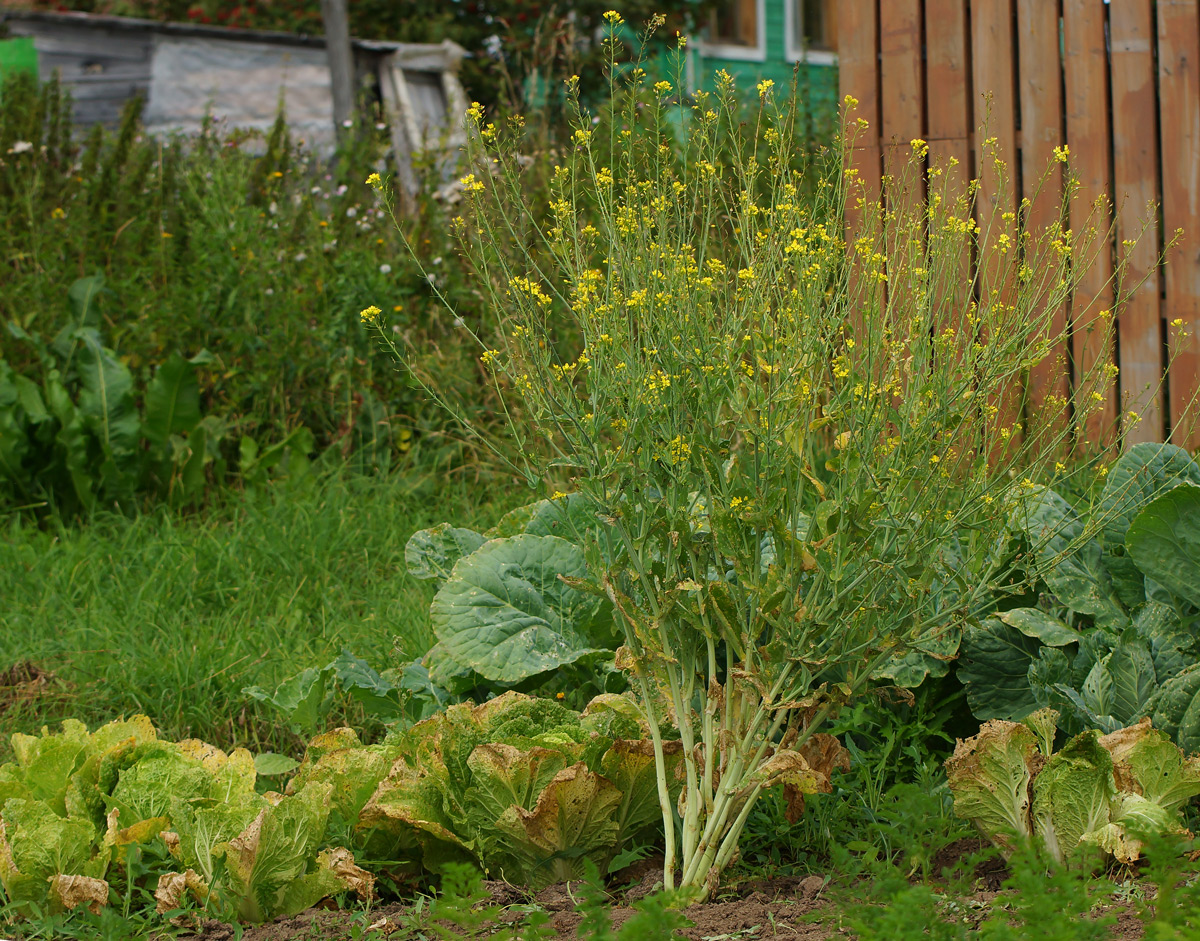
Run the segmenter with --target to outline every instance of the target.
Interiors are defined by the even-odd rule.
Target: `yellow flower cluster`
[[[685,462],[689,459],[692,452],[691,446],[683,436],[676,436],[669,444],[668,450],[670,462],[674,466]]]
[[[510,295],[514,291],[519,295],[525,296],[531,299],[541,308],[548,308],[552,302],[550,297],[537,282],[525,276],[516,276],[510,282]]]

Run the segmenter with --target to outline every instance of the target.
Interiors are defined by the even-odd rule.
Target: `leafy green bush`
[[[1070,735],[1088,727],[1107,733],[1149,716],[1188,752],[1200,749],[1200,678],[1196,665],[1200,647],[1195,628],[1200,621],[1200,557],[1194,548],[1200,537],[1200,467],[1181,447],[1138,443],[1104,471],[1103,485],[1089,504],[1075,507],[1052,489],[1033,493],[1012,516],[1012,529],[1044,573],[1032,584],[1039,604],[1003,611],[966,630],[957,673],[967,688],[968,703],[977,719],[1019,719],[1047,705],[1061,711],[1063,728]]]
[[[146,489],[177,505],[192,503],[204,494],[210,473],[223,478],[222,423],[202,418],[197,368],[213,362],[206,350],[186,360],[175,352],[164,361],[146,387],[140,409],[131,371],[101,339],[98,297],[103,291],[103,278],[97,275],[77,280],[67,292],[72,312],[50,343],[12,323],[8,331],[16,343],[33,349],[41,366],[40,383],[14,370],[4,358],[0,358],[0,503],[29,503],[43,496],[65,511],[94,509],[99,504],[123,504]]]
[[[193,502],[224,466],[256,477],[281,456],[275,446],[301,427],[313,436],[310,445],[293,438],[287,447],[307,458],[311,449],[349,456],[364,470],[385,469],[422,433],[439,433],[446,422],[402,374],[375,366],[369,332],[345,315],[373,299],[386,303],[396,328],[422,349],[416,364],[457,388],[474,415],[486,408],[482,369],[449,340],[458,329],[433,306],[432,286],[456,300],[461,316],[477,323],[478,302],[467,289],[463,265],[446,229],[451,209],[423,193],[406,218],[404,235],[419,249],[423,265],[399,250],[399,235],[367,201],[364,180],[382,158],[386,135],[379,131],[326,167],[290,140],[283,114],[266,140],[210,125],[197,139],[157,141],[142,133],[137,102],[131,103],[116,134],[96,128],[82,142],[71,135],[69,102],[54,81],[40,86],[24,75],[8,77],[0,93],[0,253],[9,260],[0,311],[5,381],[0,396],[0,504],[21,505],[47,498],[67,508],[143,492]],[[131,429],[134,411],[146,415],[153,384],[187,371],[189,416],[142,438]],[[118,381],[116,400],[103,407],[79,399],[65,370],[85,375],[89,356]],[[96,436],[94,426],[113,408],[121,422]],[[56,369],[71,398],[48,396]],[[103,278],[84,296],[78,279],[95,274]],[[29,384],[38,387],[49,421],[29,394]],[[13,382],[23,403],[14,404]]]
[[[1030,715],[1023,724],[991,719],[974,738],[961,742],[945,765],[957,815],[973,822],[982,833],[1007,854],[1034,841],[1057,863],[1093,867],[1108,855],[1127,865],[1137,861],[1147,837],[1184,832],[1181,811],[1200,791],[1200,758],[1186,758],[1164,733],[1152,728],[1148,720],[1101,737],[1094,729],[1078,734],[1056,753],[1053,749],[1058,713],[1047,708]]]

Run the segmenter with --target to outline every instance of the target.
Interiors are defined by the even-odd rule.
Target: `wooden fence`
[[[1200,0],[838,0],[840,91],[859,99],[857,113],[871,121],[870,137],[857,139],[851,159],[867,182],[877,188],[894,153],[907,153],[913,137],[928,141],[931,161],[959,160],[956,172],[982,180],[978,205],[988,212],[1012,211],[1023,195],[1030,196],[1059,146],[1069,147],[1070,168],[1081,184],[1071,223],[1076,228],[1097,198],[1107,196],[1115,217],[1115,238],[1088,266],[1077,301],[1061,315],[1070,337],[1068,347],[1028,378],[1025,407],[1032,409],[1049,394],[1068,391],[1100,359],[1118,364],[1117,384],[1086,433],[1089,440],[1106,443],[1129,409],[1141,414],[1139,423],[1124,422],[1125,443],[1170,440],[1194,450],[1200,443],[1195,401],[1200,383]],[[1018,184],[1006,190],[991,188],[982,167],[980,127],[986,122],[998,156],[1006,161]],[[1063,180],[1056,172],[1029,211],[1031,227],[1057,218]],[[1115,304],[1118,313],[1115,349],[1101,349],[1087,329],[1089,320]],[[1128,263],[1127,289],[1120,298],[1112,298],[1111,275],[1118,262]],[[1160,273],[1154,269],[1159,254],[1178,228],[1185,233]]]

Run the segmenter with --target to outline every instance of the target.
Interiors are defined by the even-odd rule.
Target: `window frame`
[[[756,0],[756,42],[754,46],[709,41],[701,38],[698,44],[700,53],[707,57],[741,61],[766,62],[766,0]],[[790,4],[794,0],[784,0]]]
[[[833,66],[839,62],[836,50],[804,48],[796,43],[797,28],[803,0],[784,0],[785,57],[790,62],[799,62],[811,65]]]

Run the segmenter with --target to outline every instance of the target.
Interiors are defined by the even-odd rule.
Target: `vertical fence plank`
[[[1170,325],[1172,359],[1168,375],[1171,441],[1192,450],[1200,446],[1200,411],[1195,403],[1200,375],[1200,181],[1200,0],[1157,0],[1157,18],[1162,177],[1162,214],[1167,239],[1178,229],[1184,230],[1181,244],[1169,257],[1165,272],[1166,298],[1164,313]],[[1181,328],[1174,325],[1176,319],[1184,322]]]
[[[1023,196],[1031,200],[1024,224],[1037,242],[1060,218],[1063,180],[1062,165],[1055,160],[1055,148],[1062,146],[1062,99],[1058,4],[1052,0],[1018,0],[1019,97],[1022,133],[1021,162]],[[1051,315],[1045,337],[1055,342],[1048,357],[1031,369],[1027,391],[1027,418],[1030,434],[1057,448],[1067,430],[1065,421],[1069,379],[1066,339],[1066,311],[1061,305]]]
[[[880,130],[883,142],[884,174],[894,179],[887,192],[890,207],[902,201],[911,209],[918,205],[922,196],[922,180],[912,170],[910,141],[923,134],[921,36],[920,29],[921,15],[920,0],[888,0],[880,6],[880,57],[881,119]]]
[[[1139,416],[1139,420],[1122,419],[1123,440],[1127,443],[1162,440],[1163,413],[1161,404],[1162,348],[1158,279],[1157,274],[1158,236],[1153,204],[1157,196],[1158,155],[1151,0],[1121,0],[1110,5],[1114,199],[1116,204],[1118,255],[1127,266],[1121,289],[1119,320],[1120,382],[1125,405]],[[1137,245],[1127,246],[1128,241],[1137,239]]]
[[[976,123],[984,140],[975,142],[979,191],[976,206],[980,234],[979,289],[981,306],[1011,303],[1011,288],[1016,258],[1015,227],[1010,214],[1015,214],[1016,130],[1013,48],[1012,0],[971,0],[972,52]],[[1016,380],[988,404],[995,409],[993,424],[1001,436],[1012,431],[1020,421],[1020,380]],[[1002,437],[997,436],[992,451],[994,459],[1003,458],[1008,450]],[[1003,244],[1005,235],[1013,249],[1005,251]]]
[[[880,125],[880,106],[878,92],[878,74],[876,0],[838,0],[837,12],[839,27],[839,87],[841,98],[851,95],[858,100],[858,107],[850,113],[847,129],[847,161],[862,185],[852,191],[847,212],[849,227],[853,229],[859,216],[854,204],[859,196],[868,201],[879,199],[881,170],[879,145]],[[870,123],[866,129],[859,130],[854,126],[855,118],[864,118]]]
[[[1081,457],[1090,449],[1106,449],[1114,443],[1116,420],[1116,386],[1101,371],[1113,362],[1113,351],[1106,325],[1098,319],[1101,312],[1113,309],[1111,281],[1113,264],[1109,229],[1112,223],[1110,145],[1111,130],[1108,107],[1108,57],[1105,32],[1106,11],[1102,0],[1064,0],[1063,15],[1066,124],[1071,170],[1078,182],[1077,194],[1070,207],[1070,226],[1079,235],[1093,228],[1092,246],[1083,271],[1071,307],[1074,390],[1078,413],[1087,417],[1075,427]],[[1101,397],[1094,407],[1093,396]]]
[[[971,104],[968,90],[970,84],[966,14],[966,3],[962,0],[926,0],[925,11],[926,78],[926,136],[928,141],[930,166],[938,175],[931,180],[929,188],[951,206],[966,198],[969,175],[969,143],[973,130]],[[932,285],[934,329],[940,331],[945,325],[960,330],[970,293],[970,251],[964,244],[958,266],[949,266],[940,283]],[[964,206],[954,214],[965,217],[970,215]]]
[[[888,315],[892,323],[908,323],[913,301],[912,270],[922,266],[922,247],[910,238],[914,221],[923,219],[924,181],[921,163],[913,157],[910,141],[923,135],[921,0],[885,0],[880,7],[880,67],[881,129],[885,204],[888,210],[888,221],[885,226],[885,242],[888,261]]]
[[[837,11],[839,27],[839,87],[842,99],[852,95],[858,102],[857,107],[847,111],[844,118],[845,154],[848,181],[845,218],[847,244],[851,245],[860,237],[874,238],[875,232],[867,227],[874,224],[870,220],[878,220],[877,206],[881,197],[880,119],[877,0],[838,0]],[[869,326],[865,317],[882,317],[884,304],[883,287],[871,279],[858,278],[853,267],[849,287],[850,330],[861,336]],[[867,122],[865,129],[857,125],[860,120]]]
[[[925,33],[927,63],[926,68],[926,123],[931,165],[945,167],[945,173],[965,191],[969,173],[969,142],[974,131],[969,89],[966,7],[964,0],[926,0]],[[955,167],[949,168],[950,158],[958,162]]]

